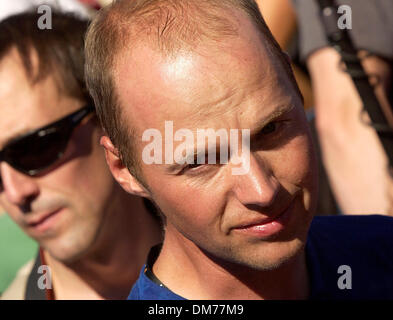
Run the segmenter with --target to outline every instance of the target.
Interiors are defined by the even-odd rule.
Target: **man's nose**
[[[25,206],[35,198],[39,195],[39,188],[34,178],[31,177],[19,172],[3,161],[0,165],[0,172],[2,183],[2,190],[5,194],[7,200],[12,204],[21,207]]]
[[[273,204],[280,189],[280,184],[273,174],[266,161],[257,156],[256,156],[251,153],[249,160],[249,169],[246,174],[232,176],[235,180],[234,187],[234,191],[237,198],[243,205],[248,206],[269,207]]]

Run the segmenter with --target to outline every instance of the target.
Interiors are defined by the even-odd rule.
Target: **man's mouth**
[[[295,202],[294,198],[287,207],[280,214],[273,217],[267,217],[253,219],[244,223],[242,223],[231,230],[238,232],[248,235],[260,237],[262,238],[272,236],[282,231],[288,223],[289,220],[293,214],[294,210]]]
[[[59,214],[62,210],[62,208],[61,208],[54,210],[43,213],[38,214],[34,217],[26,221],[29,228],[30,228],[38,232],[43,232],[47,230],[53,226],[59,215]]]

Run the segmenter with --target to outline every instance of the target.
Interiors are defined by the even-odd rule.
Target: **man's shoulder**
[[[343,254],[345,251],[348,257],[353,257],[357,259],[361,256],[366,257],[389,253],[393,254],[393,217],[378,215],[356,216],[345,215],[347,216],[327,216],[315,217],[312,221],[308,236],[307,245],[310,250],[329,253],[333,258],[337,254]]]
[[[142,269],[140,273],[139,277],[137,281],[134,285],[127,300],[182,300],[183,298],[177,295],[167,288],[162,284],[159,284],[155,282],[146,275],[147,268],[145,264]]]
[[[316,216],[311,223],[310,231],[310,235],[315,237],[322,236],[330,236],[333,231],[336,239],[341,240],[341,236],[349,239],[348,240],[352,239],[358,241],[378,238],[382,239],[393,238],[393,217],[381,215],[341,215],[337,216]]]
[[[19,269],[16,276],[10,285],[6,290],[1,297],[1,300],[25,300],[25,295],[28,279],[33,269],[35,263],[35,259],[32,259]]]
[[[306,247],[308,267],[312,277],[314,297],[349,299],[356,298],[393,298],[392,288],[393,284],[393,231],[393,218],[380,215],[372,215],[368,216],[341,216],[315,217],[311,225]],[[342,274],[351,279],[351,288],[347,290],[339,287],[338,282]]]

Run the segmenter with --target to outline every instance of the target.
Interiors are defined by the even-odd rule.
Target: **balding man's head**
[[[129,53],[141,46],[146,46],[160,53],[162,57],[170,58],[188,51],[195,52],[200,46],[206,46],[213,50],[217,49],[227,38],[235,38],[239,36],[239,22],[234,13],[235,9],[247,17],[258,30],[262,40],[271,51],[275,53],[283,65],[288,75],[298,90],[288,63],[284,55],[268,29],[259,11],[257,4],[252,0],[128,0],[118,0],[112,5],[101,11],[93,22],[87,35],[86,48],[87,61],[86,68],[87,83],[91,94],[94,98],[98,113],[104,128],[114,144],[118,149],[123,160],[132,173],[138,176],[138,158],[133,154],[134,146],[132,137],[133,129],[121,121],[123,110],[121,108],[114,79],[117,72],[118,62],[122,57],[125,50]]]
[[[289,261],[301,251],[316,204],[316,164],[307,123],[298,89],[294,82],[287,62],[262,20],[253,1],[229,0],[160,0],[119,1],[110,9],[103,12],[93,24],[87,37],[87,74],[89,86],[110,139],[104,136],[101,141],[107,152],[107,162],[115,178],[127,192],[150,198],[162,212],[166,220],[165,243],[171,243],[171,250],[203,250],[219,260],[260,270],[271,270]]]

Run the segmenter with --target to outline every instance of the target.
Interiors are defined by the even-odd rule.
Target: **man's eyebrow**
[[[282,105],[280,106],[268,115],[258,122],[257,126],[251,129],[250,132],[251,137],[255,136],[256,135],[270,122],[288,113],[294,109],[294,105],[292,104],[288,104],[286,105]]]

